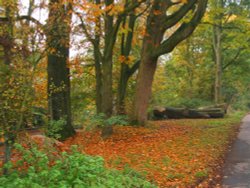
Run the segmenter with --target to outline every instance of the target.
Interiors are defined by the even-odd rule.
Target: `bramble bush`
[[[59,159],[55,160],[52,164],[48,156],[45,152],[40,151],[34,147],[28,150],[17,144],[15,146],[22,155],[22,159],[15,163],[7,163],[6,166],[8,168],[9,174],[0,177],[0,187],[11,188],[15,187],[20,188],[40,188],[44,187],[55,188],[59,187],[62,188],[67,188],[71,187],[78,188],[124,188],[122,187],[131,188],[152,188],[156,186],[147,181],[138,173],[133,170],[127,170],[120,171],[112,169],[108,169],[104,167],[104,159],[98,156],[89,156],[78,152],[76,145],[71,148],[72,152],[70,153],[63,152]]]

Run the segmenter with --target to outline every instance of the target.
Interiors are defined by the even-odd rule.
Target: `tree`
[[[195,107],[210,105],[214,104],[215,92],[216,68],[214,47],[213,43],[214,33],[214,27],[219,25],[219,20],[215,20],[215,15],[222,13],[224,15],[220,17],[222,23],[220,28],[221,32],[220,42],[221,60],[221,70],[223,75],[221,77],[221,102],[231,106],[237,106],[234,104],[241,104],[242,109],[246,106],[243,102],[247,97],[248,88],[242,84],[248,82],[247,73],[249,69],[248,65],[249,53],[249,24],[247,21],[248,13],[246,5],[239,1],[235,3],[231,1],[225,1],[222,9],[214,5],[219,1],[210,1],[208,5],[208,9],[201,24],[200,24],[191,37],[179,44],[165,63],[165,76],[160,81],[158,74],[154,83],[154,95],[153,93],[154,105],[157,101],[159,105]],[[167,76],[169,79],[163,79]]]
[[[222,0],[218,1],[209,1],[209,8],[205,19],[202,26],[207,28],[208,32],[211,32],[210,36],[205,36],[204,34],[204,39],[209,43],[211,47],[205,50],[209,52],[209,56],[213,63],[213,80],[214,80],[212,93],[213,97],[213,102],[216,103],[226,102],[224,95],[226,93],[222,93],[228,88],[224,87],[227,81],[223,77],[224,73],[228,67],[238,62],[240,56],[246,52],[244,52],[248,47],[249,39],[246,38],[247,34],[248,26],[247,22],[248,6],[245,1],[233,1]]]
[[[137,34],[135,30],[139,28],[137,27],[144,23],[143,18],[141,20],[140,18],[143,13],[148,9],[149,5],[147,5],[144,9],[144,10],[137,14],[133,12],[128,15],[123,19],[122,28],[124,31],[121,36],[120,53],[120,59],[121,63],[120,70],[120,74],[118,86],[117,99],[117,110],[118,114],[126,114],[125,109],[125,98],[127,90],[128,81],[138,69],[139,67],[140,61],[140,57],[137,57],[137,60],[134,60],[130,57],[133,57],[133,52],[136,48],[141,47],[141,45],[137,40],[137,45],[133,45],[133,40],[138,39],[139,32]],[[139,22],[141,21],[142,23]]]
[[[116,1],[110,0],[104,1],[96,0],[93,2],[82,2],[78,4],[78,7],[81,11],[76,12],[81,21],[81,26],[84,33],[88,40],[91,44],[93,48],[94,61],[96,81],[96,99],[97,113],[104,113],[108,117],[112,116],[113,110],[113,106],[114,102],[113,97],[113,64],[114,48],[116,44],[117,39],[119,30],[124,18],[133,13],[135,9],[145,2],[145,0],[139,1],[134,0],[132,1]],[[83,17],[85,21],[84,23]]]
[[[54,134],[59,134],[62,140],[72,136],[75,132],[71,122],[71,115],[70,92],[70,72],[68,64],[69,58],[70,27],[72,11],[71,3],[62,3],[58,0],[51,0],[49,6],[49,12],[47,36],[48,56],[48,95],[49,117],[51,121],[49,128],[49,132]],[[58,124],[53,123],[56,121],[61,121],[61,127],[55,127],[55,125],[58,126]]]
[[[4,136],[5,154],[4,162],[8,162],[10,159],[12,146],[15,141],[18,131],[30,125],[32,120],[31,109],[32,103],[34,99],[33,92],[33,82],[35,69],[40,58],[37,58],[33,61],[32,53],[36,54],[40,51],[30,44],[30,38],[33,38],[37,33],[28,23],[24,26],[21,22],[32,13],[33,9],[30,3],[28,15],[23,16],[19,15],[17,0],[6,1],[0,4],[3,8],[3,14],[0,15],[0,20],[1,24],[0,29],[0,48],[3,49],[1,56],[0,73],[1,78],[0,87],[0,106],[1,104],[0,113],[0,134]],[[3,173],[7,173],[6,168]]]
[[[16,1],[11,1],[3,3],[3,4],[5,15],[5,16],[1,18],[6,18],[1,20],[2,24],[6,27],[1,27],[1,30],[0,43],[3,49],[4,59],[4,63],[8,65],[9,63],[10,65],[11,59],[12,53],[11,53],[13,46],[13,33],[14,23],[13,23],[15,18],[14,14],[16,13],[17,3]]]
[[[214,7],[218,8],[217,9],[213,16],[214,16],[214,22],[215,20],[213,27],[213,45],[214,59],[216,67],[215,79],[214,100],[216,104],[220,103],[221,102],[221,98],[222,82],[221,84],[222,78],[222,23],[224,15],[223,12],[222,12],[225,5],[223,0],[218,0],[220,1],[214,1]]]
[[[153,79],[157,64],[157,61],[160,56],[170,52],[175,48],[175,46],[190,35],[192,34],[205,12],[207,1],[195,0],[172,2],[173,1],[154,0],[151,7],[150,12],[147,18],[146,31],[143,41],[143,45],[141,53],[141,62],[137,79],[136,91],[134,105],[133,115],[132,120],[140,124],[145,124],[147,117],[147,108],[149,99],[151,94],[151,90]],[[174,26],[177,27],[167,38],[163,38],[166,31],[173,29]],[[190,16],[192,13],[192,18],[187,18],[187,20],[180,24],[180,21],[186,16]],[[179,8],[171,14],[171,8],[175,7]]]

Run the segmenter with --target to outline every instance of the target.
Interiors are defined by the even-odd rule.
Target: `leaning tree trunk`
[[[50,136],[60,135],[60,139],[63,140],[71,136],[75,133],[71,121],[71,114],[70,91],[70,70],[68,65],[69,57],[69,48],[70,26],[71,14],[64,9],[65,5],[60,4],[59,0],[51,0],[50,5],[47,39],[47,45],[49,50],[48,57],[48,65],[47,69],[48,75],[48,96],[49,116],[51,123],[48,128]],[[54,122],[59,120],[63,120],[60,125],[62,127],[56,127]],[[69,10],[69,7],[66,8]]]

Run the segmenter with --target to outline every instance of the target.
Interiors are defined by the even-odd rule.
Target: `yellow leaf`
[[[188,3],[188,0],[181,0],[181,3],[185,3],[184,4]]]

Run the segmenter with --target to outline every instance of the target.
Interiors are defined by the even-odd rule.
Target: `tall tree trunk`
[[[222,92],[221,93],[222,87],[222,62],[221,45],[221,28],[220,30],[219,26],[214,26],[213,31],[214,39],[213,43],[215,56],[215,65],[216,63],[215,72],[215,81],[214,96],[214,100],[216,104],[219,104],[221,102]]]
[[[213,26],[213,47],[215,66],[215,76],[214,95],[214,102],[217,104],[223,102],[221,101],[222,99],[222,21],[224,14],[223,14],[220,9],[214,16],[214,20],[215,24]],[[215,8],[221,8],[221,10],[224,6],[224,2],[223,0],[219,0],[214,2],[215,4],[213,5],[217,7]]]
[[[96,110],[97,114],[101,113],[102,111],[102,74],[101,63],[98,51],[97,47],[94,47],[94,51],[95,67],[95,71],[96,87],[96,94],[95,98],[96,104]]]
[[[5,73],[6,75],[7,81],[13,76],[10,70],[10,66],[9,65],[13,62],[14,58],[13,47],[14,49],[14,32],[15,22],[14,24],[17,5],[17,2],[13,0],[13,4],[8,3],[4,5],[5,11],[5,16],[7,20],[6,22],[0,23],[1,25],[0,29],[3,30],[2,36],[0,36],[0,49],[2,45],[3,51],[3,62],[6,66],[7,69]],[[3,164],[7,163],[11,160],[12,148],[16,138],[17,128],[17,122],[15,121],[9,122],[9,117],[8,120],[5,116],[5,112],[3,112],[4,122],[1,123],[6,126],[4,126],[2,131],[4,132],[3,137],[4,135],[4,155]],[[3,169],[3,174],[6,175],[9,173],[8,168],[4,166]]]
[[[14,44],[13,31],[13,24],[14,14],[16,14],[12,11],[16,8],[10,6],[6,6],[6,16],[7,20],[5,28],[4,36],[2,36],[0,40],[0,44],[3,46],[4,58],[4,62],[7,66],[8,65],[12,62],[11,61],[13,53],[12,51],[13,49]]]
[[[151,94],[151,90],[155,71],[156,70],[157,60],[147,56],[142,57],[142,58],[139,70],[137,81],[135,98],[134,103],[134,110],[132,120],[137,124],[144,125],[147,120],[147,112],[148,102],[150,98]]]
[[[51,0],[50,5],[49,20],[48,24],[47,43],[49,49],[48,58],[48,95],[49,117],[52,122],[60,120],[66,121],[60,125],[60,128],[52,126],[53,122],[49,127],[49,132],[54,136],[59,133],[60,139],[63,140],[73,135],[75,132],[71,122],[71,114],[70,91],[70,70],[68,65],[69,57],[70,26],[71,16],[69,12],[64,9],[66,5],[60,4],[60,0]],[[66,9],[70,10],[69,4]]]
[[[102,66],[103,70],[103,74],[102,76],[103,80],[102,95],[102,113],[103,113],[108,117],[110,117],[112,115],[113,109],[113,98],[112,81],[112,57],[109,57],[109,58],[105,60]]]
[[[105,114],[107,118],[111,116],[113,111],[113,92],[112,88],[113,80],[112,82],[113,58],[113,50],[116,39],[116,35],[114,31],[115,30],[114,25],[114,16],[107,13],[105,15],[104,30],[105,34],[104,41],[104,46],[103,55],[101,61],[102,62],[101,67],[101,71],[102,75],[101,76],[102,80],[101,84],[101,113]],[[105,6],[110,6],[112,5],[114,1],[112,0],[105,0]]]
[[[15,125],[11,125],[11,131],[10,129],[8,133],[7,130],[4,135],[4,158],[3,163],[6,164],[11,160],[12,148],[16,138],[16,134]],[[4,167],[3,170],[3,174],[6,175],[8,174],[8,168]]]
[[[118,114],[123,114],[127,113],[125,111],[125,99],[127,87],[128,81],[130,76],[129,75],[129,66],[126,64],[122,63],[121,67],[119,83],[118,84],[118,88],[117,107]]]
[[[95,98],[96,106],[96,113],[98,114],[102,112],[102,75],[102,69],[101,62],[102,58],[100,52],[100,38],[101,22],[101,18],[99,17],[97,17],[95,28],[95,37],[92,43],[93,44],[94,52],[95,70],[96,88],[96,94]],[[98,5],[101,3],[100,0],[95,0],[95,4]]]

